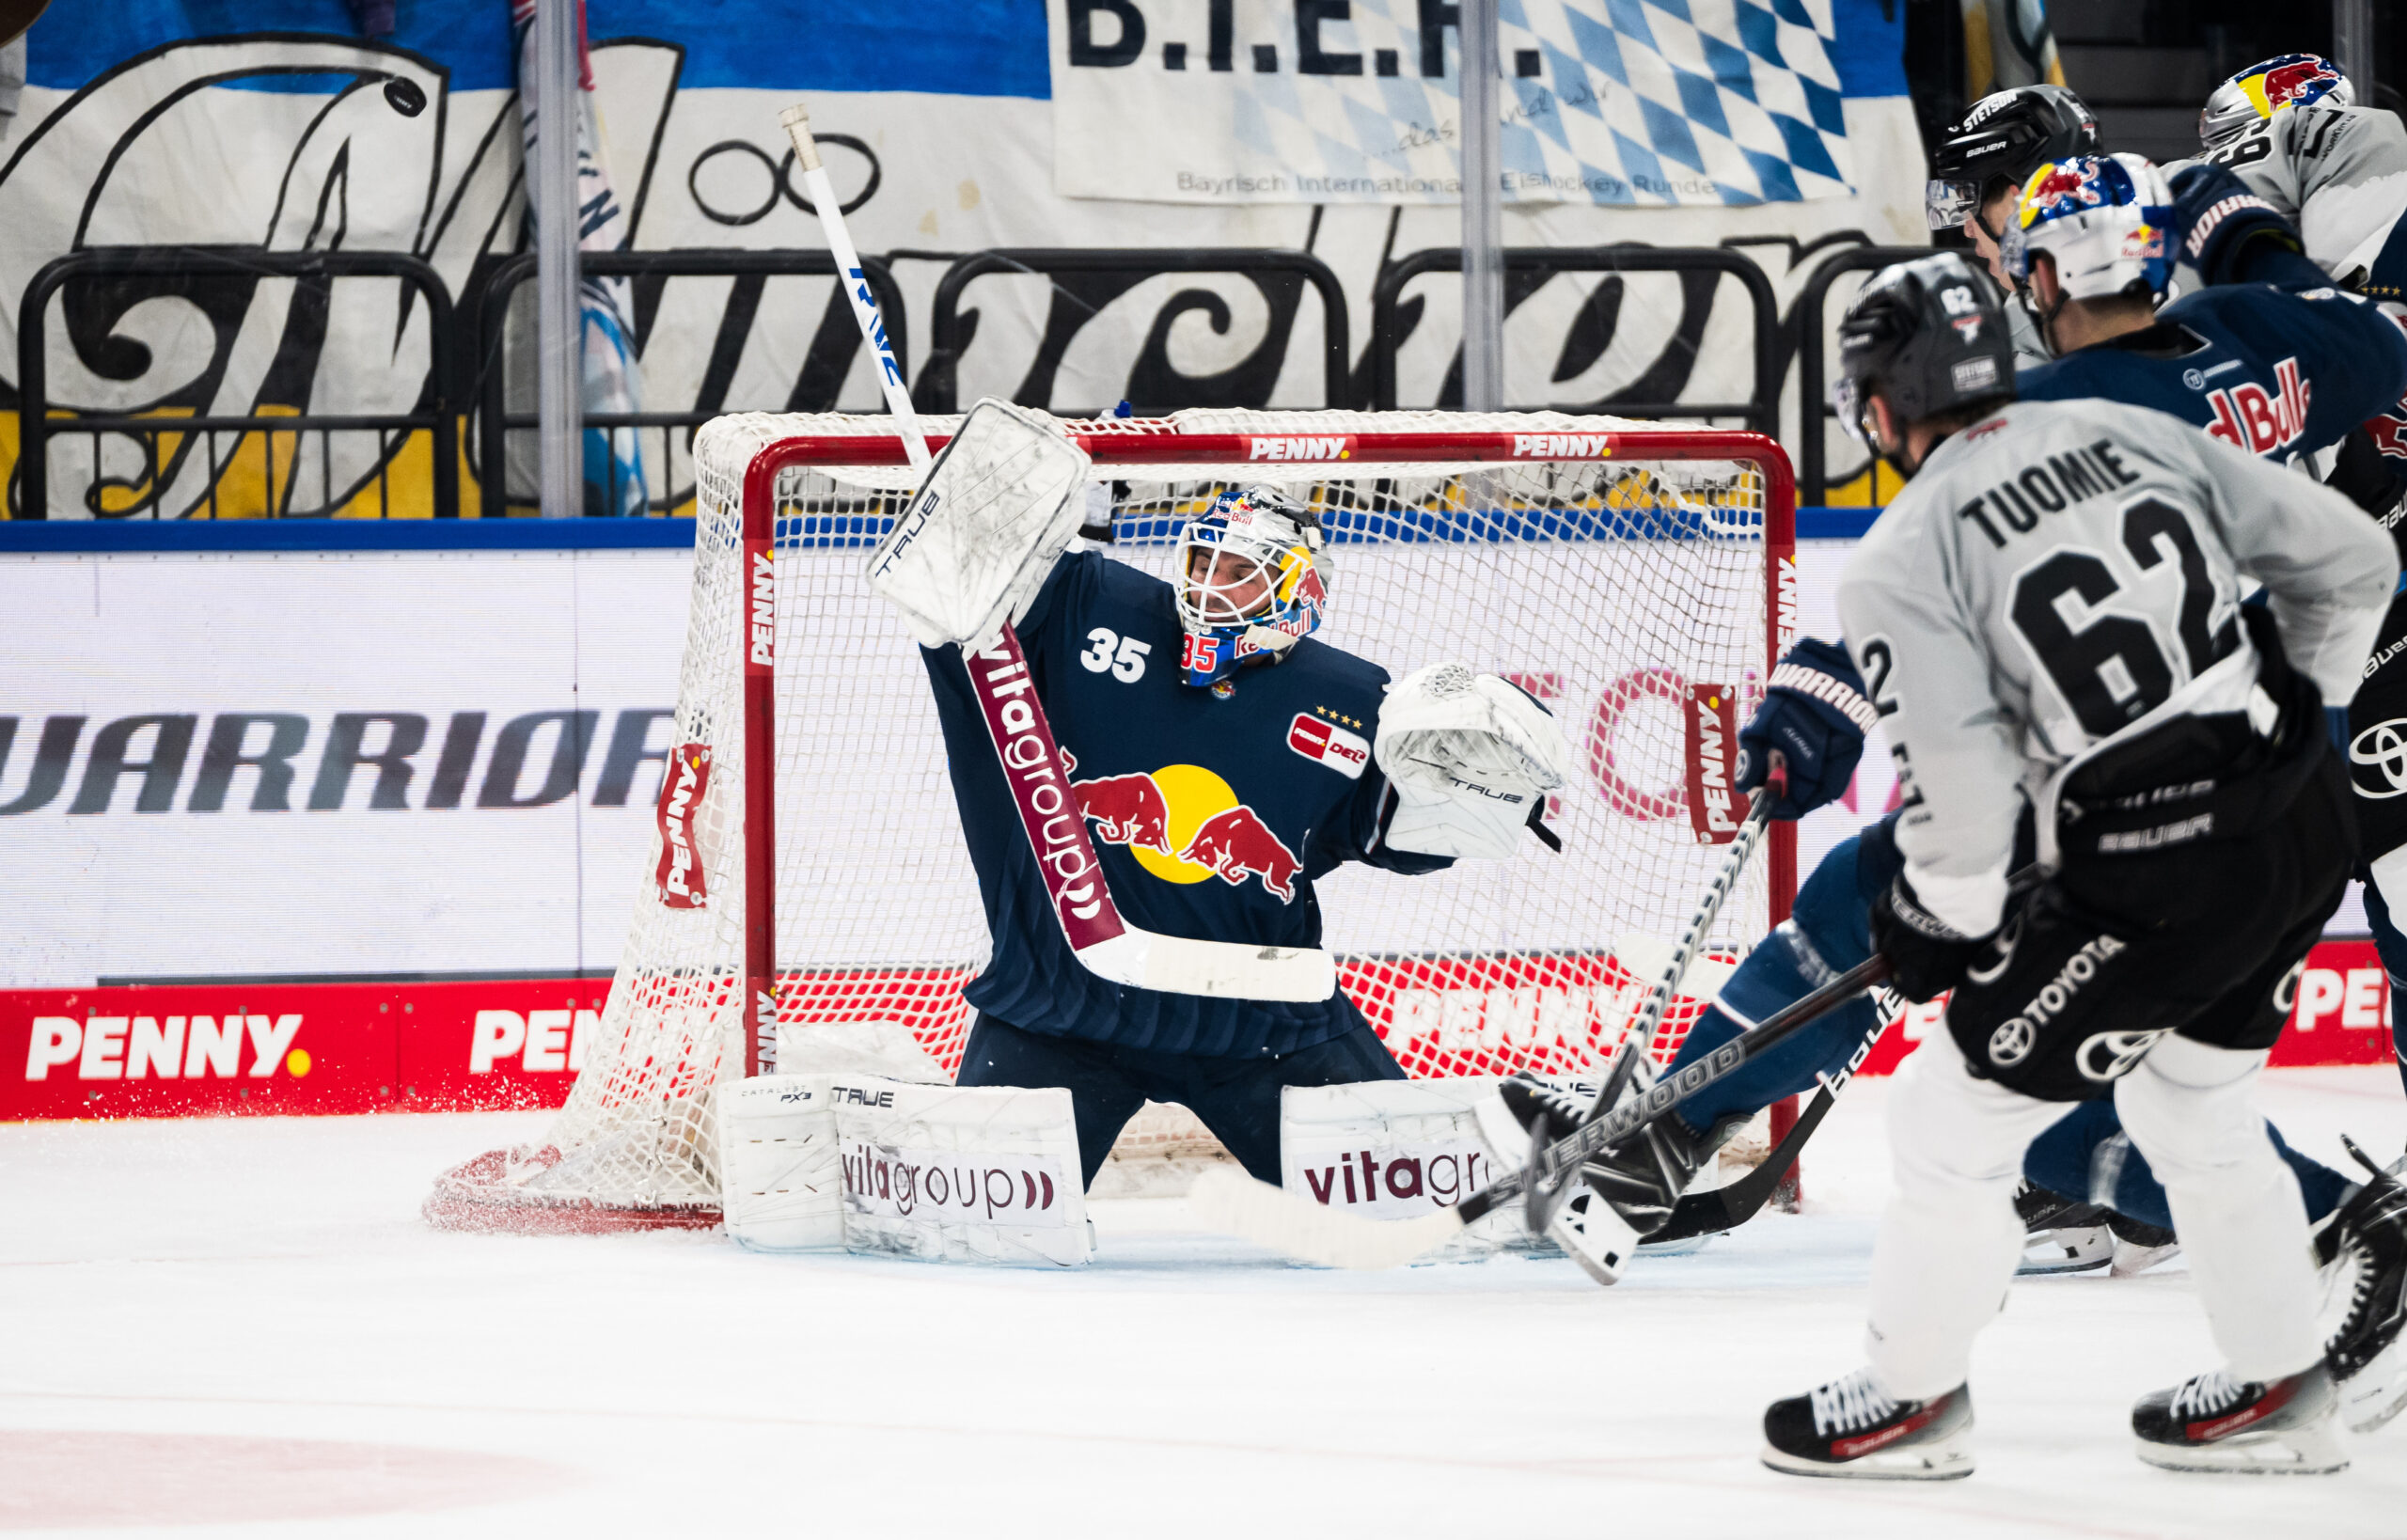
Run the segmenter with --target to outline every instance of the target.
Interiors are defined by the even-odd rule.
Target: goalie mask
[[[1320,624],[1330,568],[1318,513],[1272,487],[1262,484],[1240,492],[1223,492],[1206,513],[1190,521],[1182,531],[1178,551],[1177,610],[1186,636],[1182,663],[1184,683],[1198,688],[1219,683],[1250,658],[1277,659]]]
[[[2210,94],[2200,116],[2199,135],[2203,148],[2210,152],[2221,149],[2285,107],[2315,104],[2352,106],[2354,91],[2334,63],[2318,55],[2298,53],[2280,55],[2257,63],[2232,75]]]

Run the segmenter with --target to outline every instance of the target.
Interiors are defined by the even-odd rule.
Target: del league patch
[[[1371,745],[1360,734],[1300,712],[1291,721],[1288,744],[1296,752],[1336,770],[1350,778],[1359,778],[1370,761]]]

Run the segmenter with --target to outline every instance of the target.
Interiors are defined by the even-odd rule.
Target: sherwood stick
[[[1770,756],[1765,783],[1752,793],[1748,814],[1684,928],[1630,1030],[1627,1031],[1588,1120],[1592,1124],[1619,1103],[1640,1061],[1652,1052],[1654,1039],[1671,1001],[1770,821],[1770,808],[1787,794],[1787,774],[1784,757],[1776,751]],[[1533,1234],[1544,1234],[1554,1210],[1567,1195],[1561,1170],[1544,1167],[1544,1153],[1534,1144],[1530,1167],[1523,1173],[1528,1220]]]
[[[1524,1176],[1511,1172],[1457,1205],[1406,1222],[1365,1219],[1223,1167],[1199,1176],[1189,1197],[1190,1210],[1202,1223],[1303,1261],[1353,1269],[1380,1269],[1408,1263],[1522,1194]],[[1538,1166],[1567,1171],[1602,1147],[1618,1142],[1821,1016],[1888,977],[1889,962],[1879,953],[1675,1073],[1613,1112],[1591,1122],[1544,1152]]]

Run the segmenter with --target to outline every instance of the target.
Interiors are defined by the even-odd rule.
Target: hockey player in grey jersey
[[[2298,227],[2307,255],[2342,285],[2381,300],[2407,301],[2407,231],[2402,231],[2401,209],[2407,209],[2407,125],[2388,110],[2356,106],[2348,80],[2327,60],[2313,55],[2287,55],[2254,65],[2229,78],[2210,96],[2200,118],[2200,134],[2206,159],[2226,166]]]
[[[1765,1462],[1800,1474],[1941,1480],[1971,1471],[1968,1349],[2011,1276],[2022,1237],[2011,1197],[2025,1145],[2073,1102],[2109,1095],[2166,1188],[2226,1366],[2141,1400],[2132,1416],[2141,1458],[2174,1469],[2326,1472],[2348,1463],[2315,1320],[2316,1290],[2301,1198],[2251,1102],[2254,1075],[2283,1024],[2282,988],[2344,889],[2352,854],[2348,793],[2326,737],[2322,703],[2349,698],[2399,570],[2387,539],[2343,498],[2156,412],[2097,401],[2016,403],[2002,318],[1985,284],[1945,254],[1888,269],[1867,287],[1842,325],[1843,412],[1911,482],[1851,561],[1837,598],[1845,636],[1891,743],[1906,804],[1896,837],[1905,868],[1874,910],[1872,936],[1909,998],[1954,991],[1940,1035],[1909,1061],[1889,1110],[1896,1191],[1875,1249],[1865,1369],[1767,1411]],[[2241,609],[2245,578],[2266,585],[2270,606]]]

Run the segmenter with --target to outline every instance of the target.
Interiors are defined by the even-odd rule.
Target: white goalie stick
[[[1109,982],[1161,992],[1286,1002],[1317,1002],[1336,992],[1335,964],[1326,951],[1193,939],[1146,931],[1125,921],[1113,903],[1075,793],[1016,636],[1006,623],[997,642],[980,652],[963,645],[963,660],[1023,827],[1065,937],[1081,966]],[[780,114],[857,320],[878,365],[881,385],[914,469],[923,473],[922,487],[874,556],[933,510],[924,490],[944,465],[940,455],[933,464],[833,190],[810,133],[807,109],[799,102]]]

